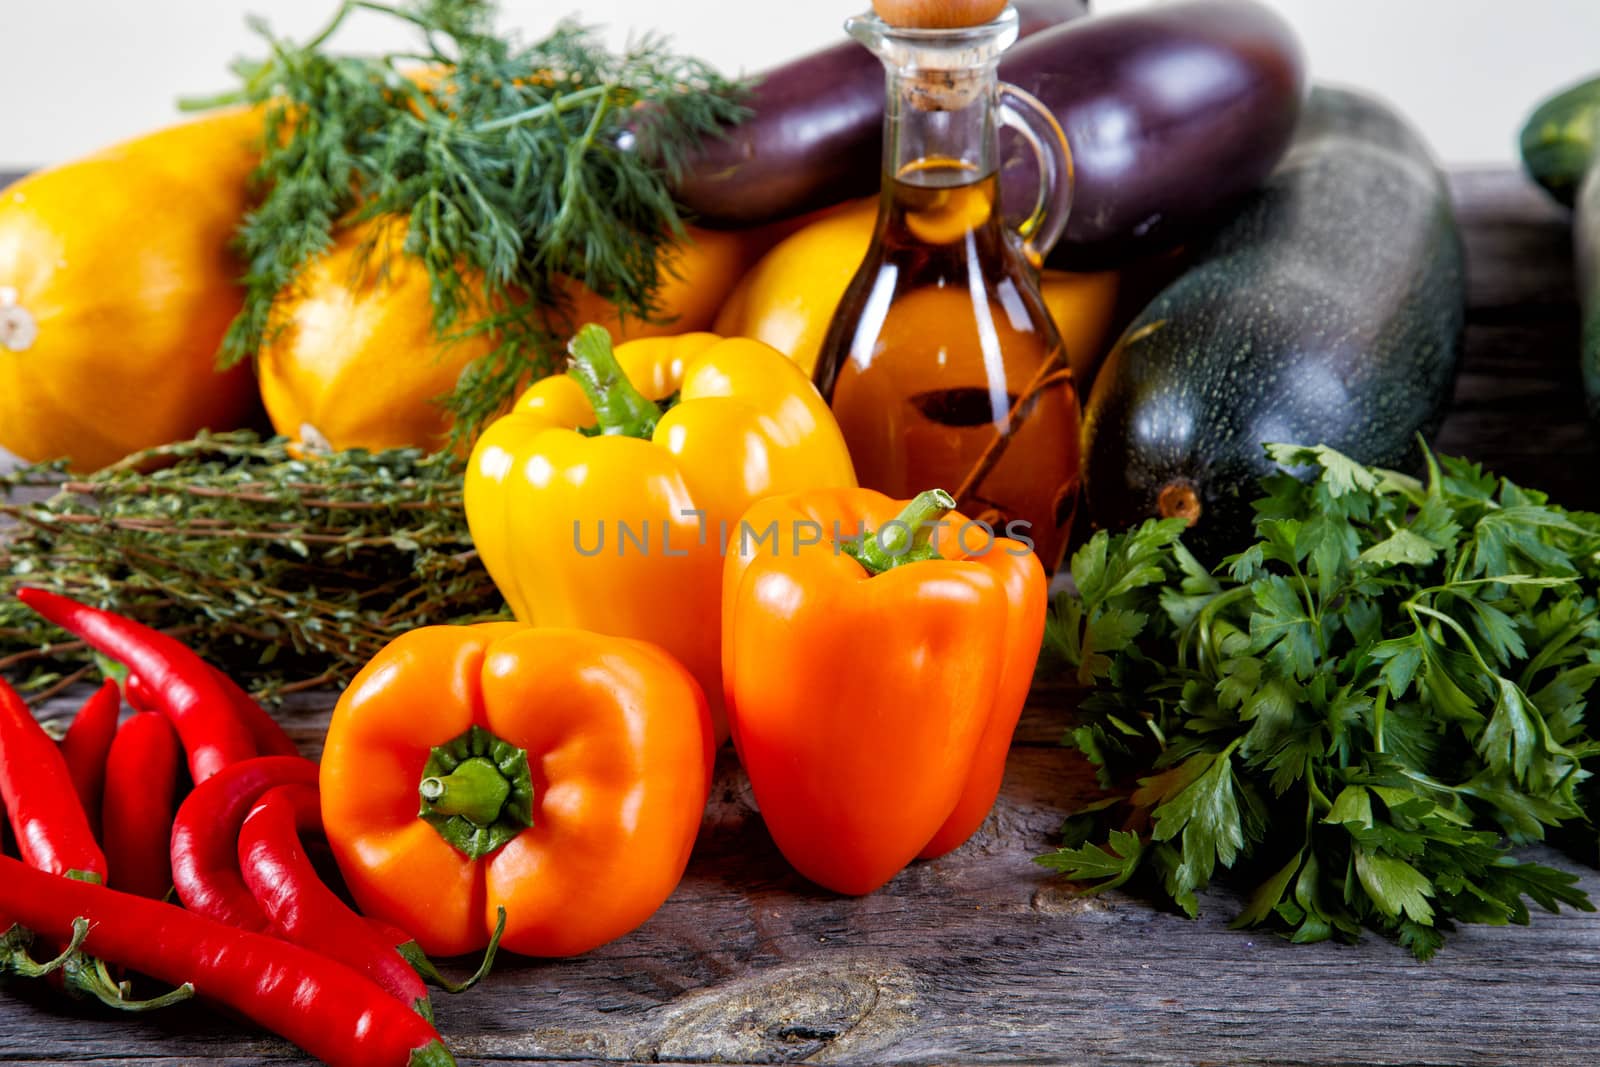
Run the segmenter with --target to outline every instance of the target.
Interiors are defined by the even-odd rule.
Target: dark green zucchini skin
[[[1519,140],[1521,158],[1530,176],[1562,204],[1572,206],[1592,161],[1600,135],[1600,77],[1568,87],[1541,103],[1524,123]]]
[[[1156,297],[1127,329],[1096,378],[1084,423],[1085,485],[1090,516],[1099,527],[1118,529],[1164,512],[1196,518],[1186,542],[1207,560],[1235,550],[1249,533],[1256,476],[1272,471],[1263,443],[1328,444],[1364,462],[1404,468],[1415,463],[1417,435],[1435,431],[1449,400],[1459,359],[1465,300],[1463,252],[1445,180],[1417,133],[1385,105],[1356,93],[1318,88],[1307,103],[1288,154],[1262,187],[1198,254],[1192,266]]]
[[[1580,348],[1582,378],[1591,426],[1600,425],[1600,167],[1590,167],[1579,185],[1574,207],[1574,259],[1582,321]]]
[[[1592,166],[1600,141],[1600,79],[1594,79],[1565,89],[1540,105],[1526,121],[1520,137],[1521,156],[1528,173],[1558,201],[1573,207],[1574,258],[1583,323],[1580,358],[1590,423],[1600,424],[1600,167]]]

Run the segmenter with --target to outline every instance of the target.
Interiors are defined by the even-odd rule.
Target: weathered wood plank
[[[724,755],[696,854],[677,894],[638,932],[570,962],[510,960],[476,992],[439,1001],[439,1023],[465,1062],[825,1062],[872,1064],[1047,1061],[1074,1064],[1590,1064],[1600,1052],[1600,915],[1537,915],[1529,928],[1470,928],[1455,933],[1435,962],[1423,966],[1391,943],[1370,938],[1356,946],[1292,946],[1273,936],[1226,929],[1235,902],[1224,889],[1207,895],[1205,916],[1192,923],[1121,892],[1083,900],[1029,861],[1091,784],[1082,763],[1056,747],[1070,694],[1041,692],[1022,722],[1000,803],[975,840],[942,860],[917,865],[870,898],[845,899],[809,887],[787,869],[762,828],[741,775]],[[1518,175],[1468,172],[1453,179],[1468,245],[1471,293],[1466,363],[1439,447],[1468,455],[1576,506],[1600,507],[1596,442],[1583,423],[1576,365],[1576,320],[1565,218]],[[194,1005],[133,1022],[62,1001],[49,991],[12,987],[0,995],[0,1061],[87,1061],[128,1064],[296,1062],[288,1045]],[[308,754],[317,752],[330,698],[323,695],[296,699],[281,716]],[[1584,870],[1583,887],[1600,895],[1600,873]]]
[[[916,866],[870,898],[846,899],[810,888],[788,871],[750,809],[742,778],[725,758],[699,846],[684,883],[666,906],[639,931],[580,959],[560,962],[510,961],[478,992],[439,1003],[439,1024],[466,1060],[680,1061],[905,1063],[1053,1061],[1075,1063],[1504,1063],[1529,1057],[1550,1065],[1591,1063],[1600,1032],[1592,1006],[1600,991],[1600,922],[1589,916],[1539,916],[1529,929],[1462,931],[1433,964],[1419,965],[1394,945],[1371,939],[1359,946],[1291,946],[1272,936],[1229,931],[1224,922],[1234,902],[1224,893],[1210,894],[1206,916],[1193,923],[1121,894],[1082,900],[1028,861],[1087,783],[1082,765],[1060,749],[1021,748],[1014,755],[1002,803],[976,840],[946,859]],[[191,1006],[130,1023],[68,1006],[39,990],[8,994],[12,1008],[0,1022],[0,1053],[89,1060],[126,1054],[135,1061],[288,1055],[287,1048]],[[1585,887],[1600,893],[1600,877],[1590,872]]]

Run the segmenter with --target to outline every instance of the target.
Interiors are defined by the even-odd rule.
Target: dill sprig
[[[260,19],[251,23],[269,45],[266,59],[235,63],[242,88],[200,104],[249,102],[264,107],[264,154],[257,175],[264,198],[242,223],[238,241],[247,265],[244,307],[226,336],[221,359],[228,365],[255,354],[275,329],[274,302],[293,289],[306,262],[330,249],[341,230],[381,216],[402,216],[409,221],[401,253],[421,259],[430,277],[435,334],[447,343],[488,333],[496,346],[468,368],[446,402],[455,417],[453,443],[468,442],[531,379],[559,367],[570,328],[571,285],[576,281],[615,304],[626,318],[659,319],[660,252],[685,233],[668,187],[692,146],[744,117],[739,88],[696,59],[675,55],[661,36],[643,36],[617,55],[604,48],[594,29],[569,22],[528,46],[493,30],[493,5],[481,0],[414,0],[408,3],[344,0],[327,26],[304,44],[280,38]],[[419,39],[416,49],[371,57],[330,53],[327,45],[355,12],[370,12],[410,24]],[[369,246],[360,258],[392,254]]]
[[[0,475],[0,669],[25,677],[35,688],[75,677],[61,672],[92,661],[90,652],[26,608],[13,595],[23,585],[37,585],[125,614],[175,635],[263,691],[278,693],[345,682],[388,640],[421,624],[478,621],[503,614],[502,600],[474,551],[461,507],[462,474],[459,459],[447,453],[341,451],[303,461],[290,454],[283,439],[264,441],[243,430],[150,449],[86,477],[68,476],[63,464],[39,464]]]

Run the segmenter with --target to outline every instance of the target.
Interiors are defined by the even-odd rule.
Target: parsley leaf
[[[1086,844],[1076,848],[1062,848],[1053,853],[1038,857],[1034,861],[1061,873],[1070,880],[1096,882],[1089,891],[1098,892],[1120,886],[1130,878],[1138,868],[1145,847],[1138,834],[1113,829],[1105,846]]]

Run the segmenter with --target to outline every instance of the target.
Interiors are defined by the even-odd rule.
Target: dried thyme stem
[[[408,451],[335,453],[307,460],[289,456],[282,440],[262,441],[247,432],[213,435],[149,450],[88,477],[67,478],[60,465],[33,465],[0,477],[0,668],[21,673],[34,688],[60,683],[62,671],[92,660],[81,642],[69,641],[13,598],[17,587],[34,584],[119,611],[188,641],[208,658],[273,695],[346,680],[385,643],[404,630],[430,623],[476,621],[502,615],[502,600],[476,557],[461,509],[461,468],[456,457]],[[17,500],[19,489],[52,492],[46,500]]]

